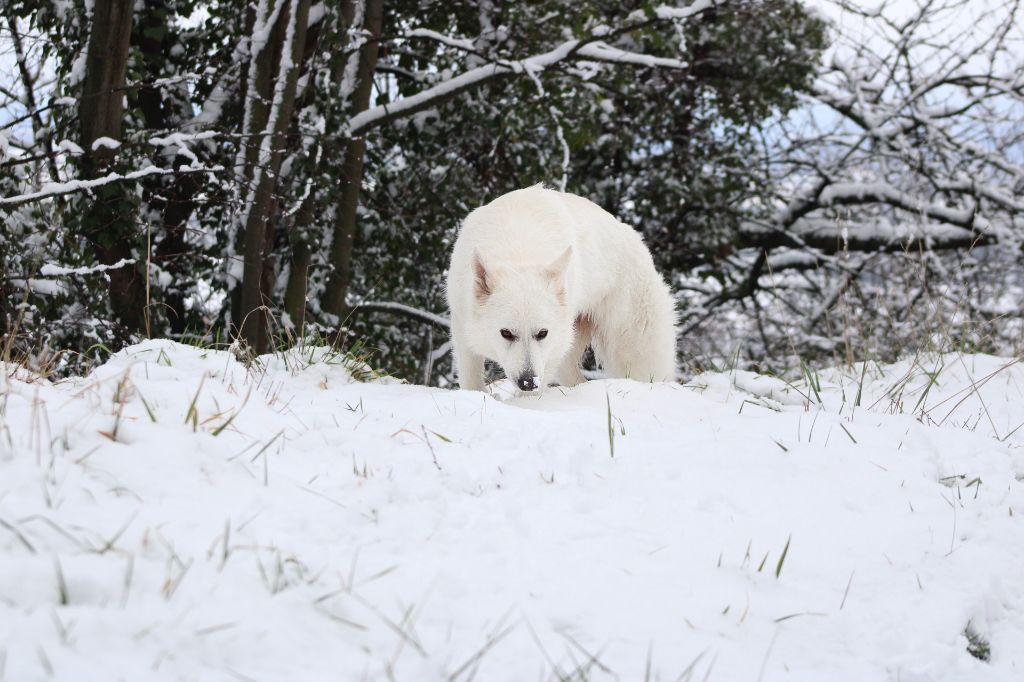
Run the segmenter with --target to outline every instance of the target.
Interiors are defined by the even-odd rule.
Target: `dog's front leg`
[[[574,336],[573,343],[569,351],[559,366],[558,375],[560,386],[571,387],[587,382],[582,372],[582,356],[591,343],[594,329],[591,319],[587,314],[581,314],[575,319],[573,332]]]
[[[453,338],[452,343],[456,373],[460,389],[469,390],[484,390],[484,358],[471,350],[464,344]]]

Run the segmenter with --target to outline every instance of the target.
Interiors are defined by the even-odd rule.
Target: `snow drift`
[[[704,374],[681,386],[603,380],[527,398],[407,386],[388,380],[354,381],[363,368],[319,349],[265,357],[248,369],[228,354],[153,340],[131,347],[85,378],[52,384],[7,367],[0,412],[0,670],[9,680],[549,680],[1017,680],[1024,672],[1024,366],[998,357],[950,355],[829,371],[796,385],[743,372]]]

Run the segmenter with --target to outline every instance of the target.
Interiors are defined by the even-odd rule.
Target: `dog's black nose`
[[[523,391],[527,392],[535,390],[537,386],[534,381],[534,377],[524,375],[519,378],[517,382],[518,388]]]

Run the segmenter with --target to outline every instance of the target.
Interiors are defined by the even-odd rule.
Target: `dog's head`
[[[508,378],[512,380],[520,391],[527,392],[543,390],[572,346],[574,337],[574,315],[567,305],[567,274],[572,256],[572,248],[568,247],[555,261],[541,266],[510,267],[497,262],[485,262],[477,251],[473,256],[476,324],[472,325],[476,348],[486,349],[486,356],[499,363]]]

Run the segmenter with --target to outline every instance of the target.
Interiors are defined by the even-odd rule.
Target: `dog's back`
[[[471,212],[461,227],[456,249],[460,244],[476,248],[485,259],[496,259],[509,264],[543,264],[576,241],[576,223],[560,193],[538,185],[508,193]]]

